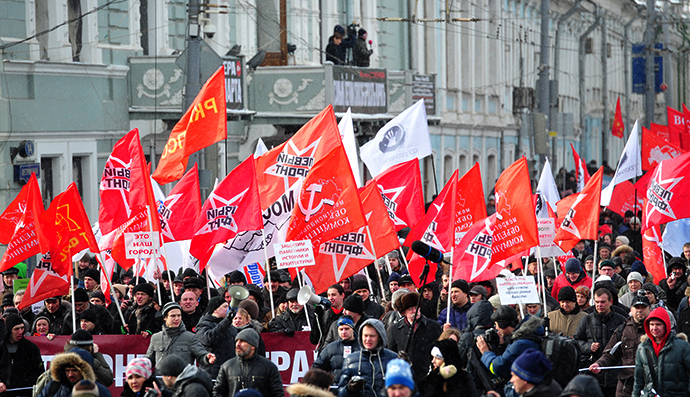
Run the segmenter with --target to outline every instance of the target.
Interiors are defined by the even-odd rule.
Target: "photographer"
[[[686,282],[685,266],[682,259],[675,256],[674,258],[670,259],[667,268],[668,277],[659,282],[659,287],[666,293],[666,302],[669,309],[674,312],[678,310],[679,303],[684,297],[685,290],[688,285]]]
[[[515,359],[527,349],[533,349],[540,350],[540,345],[544,332],[541,318],[534,316],[528,316],[519,323],[517,313],[512,307],[506,306],[501,306],[492,314],[491,318],[494,322],[499,339],[499,344],[506,344],[506,350],[499,356],[491,350],[484,336],[479,336],[476,342],[476,346],[482,354],[481,361],[490,372],[506,380],[511,377],[511,366]]]
[[[486,368],[479,360],[481,353],[477,348],[475,344],[475,339],[488,333],[495,336],[495,341],[488,340],[491,351],[498,354],[502,353],[501,348],[505,349],[505,344],[499,346],[498,335],[493,327],[494,323],[491,318],[493,313],[493,306],[487,301],[480,301],[473,305],[467,314],[468,326],[461,335],[458,345],[461,359],[463,360],[462,367],[466,366],[468,371],[472,377],[476,389],[481,393],[483,393],[494,388],[494,381],[496,377],[490,374]]]

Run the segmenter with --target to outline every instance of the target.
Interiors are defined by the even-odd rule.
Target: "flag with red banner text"
[[[556,232],[554,240],[564,252],[571,250],[579,241],[585,239],[596,240],[598,236],[599,219],[601,194],[601,188],[603,173],[603,167],[601,167],[591,178],[583,190],[579,193],[565,216]]]
[[[72,263],[72,256],[86,249],[93,253],[97,253],[100,251],[94,235],[87,215],[77,188],[76,183],[72,182],[65,191],[54,198],[49,207],[39,218],[44,239],[48,244],[47,248],[42,247],[42,251],[50,253],[52,268],[57,274],[70,276],[73,272]]]
[[[158,165],[152,176],[161,185],[180,179],[186,169],[189,156],[194,153],[217,142],[227,138],[227,117],[224,67],[220,67],[206,82],[183,116],[173,128],[165,146]]]
[[[8,245],[0,262],[0,272],[6,270],[27,258],[40,253],[42,245],[47,245],[42,241],[38,241],[43,237],[38,220],[44,209],[36,176],[33,172],[28,182],[0,216],[0,243]]]
[[[659,162],[663,160],[677,157],[687,151],[677,146],[673,145],[661,136],[643,127],[642,128],[642,142],[641,147],[642,169],[644,171],[652,170]]]
[[[388,209],[388,213],[395,226],[397,232],[406,227],[413,227],[424,217],[424,200],[423,196],[419,160],[416,158],[393,166],[384,171],[368,182],[377,184],[383,195],[384,203]]]
[[[126,243],[126,235],[131,235],[140,232],[151,232],[148,221],[149,217],[149,211],[147,207],[138,206],[133,210],[131,218],[107,235],[102,237],[99,244],[100,250],[105,250],[110,249],[112,257],[120,266],[127,270],[136,264],[137,258],[132,256],[128,258]]]
[[[670,143],[676,146],[681,147],[681,135],[685,133],[686,129],[686,121],[683,112],[679,111],[667,106],[667,115],[669,138],[668,138]]]
[[[201,208],[198,168],[196,162],[193,167],[189,170],[175,186],[170,193],[162,202],[158,201],[158,215],[161,226],[161,233],[165,242],[170,242],[191,239],[195,233],[194,224],[198,218]]]
[[[455,249],[453,261],[454,265],[453,280],[462,279],[468,282],[479,282],[496,278],[503,267],[497,263],[493,258],[495,251],[494,231],[497,219],[496,213],[475,223],[467,232]]]
[[[459,179],[457,187],[455,231],[455,244],[457,245],[465,234],[476,222],[476,220],[486,218],[487,215],[479,163],[474,163],[476,164]]]
[[[195,223],[195,233],[191,240],[190,253],[200,261],[200,272],[204,268],[216,244],[234,238],[239,232],[260,230],[263,225],[260,207],[259,194],[255,176],[255,161],[252,155],[228,174],[212,192],[204,204],[200,214]]]
[[[444,253],[449,253],[455,243],[455,224],[457,195],[458,173],[457,168],[442,190],[429,207],[426,214],[419,223],[412,228],[408,234],[406,239],[404,245],[410,247],[414,241],[420,241]],[[421,280],[419,279],[426,261],[425,259],[410,250],[408,254],[408,270],[410,275],[417,286],[421,288]],[[436,268],[436,264],[431,263],[429,275],[435,274]]]
[[[654,226],[680,219],[690,217],[690,207],[688,203],[690,199],[690,163],[690,152],[675,158],[661,161],[654,171],[649,183],[646,196],[647,202],[645,206],[644,215],[642,226],[643,231]]]
[[[369,184],[359,190],[359,194],[363,212],[367,220],[376,256],[380,257],[392,251],[400,248],[400,242],[397,236],[394,225],[391,219],[388,215],[387,210],[382,197],[383,195],[376,184]]]

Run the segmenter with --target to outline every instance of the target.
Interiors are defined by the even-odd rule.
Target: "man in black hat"
[[[4,341],[0,347],[0,385],[0,389],[13,389],[33,386],[38,378],[44,371],[42,356],[39,348],[33,343],[24,338],[25,328],[24,322],[20,316],[15,314],[9,314],[5,320],[5,327],[7,331]],[[28,394],[24,391],[4,393],[2,394],[6,396],[22,396]]]
[[[161,319],[154,305],[154,289],[152,285],[148,283],[143,283],[134,287],[132,292],[134,304],[124,314],[125,323],[123,333],[133,335],[142,335],[145,339],[161,329]]]
[[[354,324],[355,333],[359,334],[360,328],[365,321],[370,318],[364,311],[364,305],[361,296],[357,294],[352,294],[344,301],[342,314],[350,316],[353,320]],[[322,346],[327,346],[329,343],[339,339],[337,321],[331,324]]]
[[[371,292],[369,289],[369,285],[365,277],[356,277],[352,283],[353,294],[357,294],[361,296],[363,301],[364,307],[364,311],[370,318],[374,318],[379,319],[385,313],[385,309],[380,305],[371,299]]]
[[[460,279],[452,281],[450,292],[451,307],[450,308],[450,315],[447,317],[448,308],[444,308],[440,313],[438,319],[438,323],[442,325],[445,331],[451,327],[455,328],[459,330],[464,330],[467,326],[467,313],[471,307],[471,303],[468,295],[470,291],[469,284],[464,280]]]
[[[353,51],[353,55],[356,66],[361,67],[370,67],[370,57],[373,52],[373,49],[369,49],[366,42],[368,35],[366,29],[359,29],[356,42],[355,47]]]
[[[558,293],[558,299],[560,308],[547,314],[550,321],[550,331],[572,337],[575,335],[579,324],[588,314],[581,310],[577,303],[577,297],[574,289],[570,286],[563,286]]]
[[[224,276],[226,283],[226,288],[236,285],[245,286],[247,283],[246,278],[243,272],[236,269],[235,271],[228,273]]]
[[[164,383],[173,393],[173,397],[209,397],[212,393],[213,385],[211,377],[205,372],[195,365],[186,363],[182,358],[177,355],[172,354],[167,356],[160,361],[156,367],[156,371],[162,378]]]
[[[49,333],[57,335],[62,335],[63,333],[64,320],[69,310],[68,305],[62,305],[62,300],[60,296],[56,296],[54,297],[46,298],[44,301],[44,307],[39,310],[37,317],[45,316],[49,319],[50,327]]]
[[[233,325],[233,311],[228,310],[228,303],[221,297],[213,297],[209,302],[206,313],[201,317],[196,328],[196,337],[208,351],[216,355],[216,361],[210,365],[201,365],[200,368],[209,374],[212,378],[216,378],[221,365],[228,360],[235,357],[234,346],[234,341],[238,331]]]
[[[180,274],[174,278],[172,285],[174,297],[175,297],[175,301],[179,301],[179,300],[181,296],[184,291],[184,281],[183,276],[184,275]]]
[[[171,290],[173,286],[173,282],[175,277],[175,272],[171,270],[167,271],[160,272],[161,273],[158,285],[158,290],[161,295],[162,304],[164,305],[172,300],[171,295]]]
[[[204,282],[201,278],[197,277],[189,277],[184,280],[184,292],[193,292],[195,295],[198,302],[199,310],[203,313],[206,309],[208,302],[208,295],[203,293],[205,287]]]
[[[297,288],[292,288],[287,292],[286,299],[288,303],[288,309],[279,316],[269,322],[268,328],[269,332],[281,332],[292,337],[296,331],[311,331],[311,326],[316,326],[314,315],[306,309],[304,305],[299,304],[297,300],[299,291]],[[310,318],[308,323],[305,313],[306,310]]]
[[[88,292],[84,288],[79,288],[74,291],[75,312],[78,316],[88,309],[92,309],[97,314],[97,324],[105,335],[111,332],[113,325],[113,319],[109,311],[104,306],[90,305]],[[65,317],[63,331],[63,335],[70,335],[73,333],[72,322],[72,313],[70,310]],[[80,322],[77,318],[77,327],[80,328]]]
[[[665,293],[666,297],[665,302],[670,310],[677,311],[680,301],[683,299],[686,287],[688,286],[686,282],[686,268],[681,258],[677,257],[674,257],[669,260],[667,267],[667,271],[668,277],[659,282],[659,286]]]
[[[100,285],[100,273],[98,270],[89,268],[85,271],[83,280],[85,289],[90,293],[99,290],[101,290]]]
[[[265,305],[270,311],[271,307],[269,289],[270,287],[272,294],[274,304],[274,308],[277,308],[280,297],[284,297],[287,292],[287,289],[281,286],[280,287],[281,276],[279,272],[271,269],[270,274],[271,279],[269,284],[268,273],[264,279],[264,287],[262,290]]]

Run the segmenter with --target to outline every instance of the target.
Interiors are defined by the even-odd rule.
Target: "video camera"
[[[356,37],[357,35],[358,27],[359,29],[360,25],[354,21],[352,23],[347,26],[347,35],[351,37]]]

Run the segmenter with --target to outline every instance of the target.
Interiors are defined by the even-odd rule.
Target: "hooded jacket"
[[[360,347],[355,333],[354,339],[346,341],[340,340],[332,342],[326,346],[319,356],[317,357],[312,366],[312,369],[320,369],[332,373],[334,377],[334,384],[337,384],[340,378],[345,358],[354,353],[359,351]]]
[[[333,395],[330,391],[321,389],[313,385],[300,383],[295,383],[295,384],[288,386],[286,390],[292,397],[300,396],[301,397],[333,397]]]
[[[172,328],[163,325],[163,330],[151,336],[149,346],[146,355],[154,366],[163,358],[168,355],[174,354],[179,356],[185,360],[188,364],[193,364],[195,359],[199,361],[201,365],[209,365],[206,355],[209,353],[193,333],[187,331],[183,322],[181,322],[179,327]]]
[[[177,378],[172,388],[173,397],[208,397],[212,394],[213,386],[211,377],[204,371],[193,365],[187,365]]]
[[[466,359],[468,350],[475,345],[475,340],[477,336],[484,335],[487,329],[493,328],[494,323],[491,319],[491,316],[494,311],[493,305],[485,300],[477,301],[468,312],[467,317],[468,327],[464,329],[459,342],[459,348],[462,359]]]
[[[505,379],[509,379],[511,375],[510,370],[512,364],[517,357],[529,348],[541,350],[541,340],[544,334],[543,322],[542,319],[536,316],[529,316],[522,321],[509,337],[506,350],[500,356],[490,350],[482,354],[481,361],[493,374]]]
[[[443,340],[437,341],[432,345],[437,346],[443,357],[444,361],[443,365],[430,371],[424,378],[419,381],[418,386],[421,397],[442,397],[461,396],[471,397],[478,396],[473,381],[467,372],[463,370],[463,361],[460,356],[457,346],[453,340],[447,339]]]
[[[436,322],[425,317],[420,312],[420,317],[417,322],[416,329],[412,338],[407,352],[412,365],[412,370],[415,382],[418,382],[429,372],[430,356],[432,345],[439,337],[443,331],[441,325]],[[405,317],[389,329],[387,348],[397,353],[405,349],[409,334],[413,329]]]
[[[206,350],[216,355],[215,363],[210,365],[200,364],[200,368],[208,373],[212,378],[216,377],[221,365],[225,362],[235,357],[235,337],[239,331],[232,325],[232,317],[228,315],[224,318],[218,318],[207,312],[199,321],[196,327],[196,337],[201,343]]]
[[[558,299],[558,293],[562,287],[570,286],[574,289],[580,286],[585,286],[591,289],[593,284],[593,280],[582,269],[580,274],[575,282],[571,282],[564,272],[558,275],[551,290],[551,294],[553,298]]]
[[[97,385],[100,397],[111,397],[110,391],[101,384],[96,382],[95,375],[90,364],[82,359],[77,353],[63,353],[55,356],[51,363],[50,370],[51,380],[39,393],[38,397],[71,397],[73,385],[65,375],[65,368],[70,367],[75,367],[82,374],[82,379],[92,381]]]
[[[383,347],[388,345],[388,338],[382,322],[375,319],[368,319],[362,324],[362,328],[368,325],[374,328],[379,336],[379,343],[374,349],[368,350],[363,348],[362,332],[359,333],[358,341],[362,347],[360,351],[350,355],[345,359],[341,376],[340,376],[338,397],[386,397],[385,376],[386,367],[389,361],[398,357],[394,352]],[[347,389],[347,385],[353,376],[359,376],[365,379],[364,391],[358,394],[352,394]]]
[[[644,325],[647,338],[643,340],[636,354],[635,379],[632,396],[638,397],[643,393],[647,395],[653,395],[652,388],[659,395],[664,397],[687,396],[690,383],[690,344],[672,334],[671,324],[667,311],[661,307],[652,311],[645,321]],[[648,327],[652,319],[661,320],[666,326],[666,332],[663,340],[657,345]],[[656,382],[652,377],[651,371],[652,365],[656,374]]]

